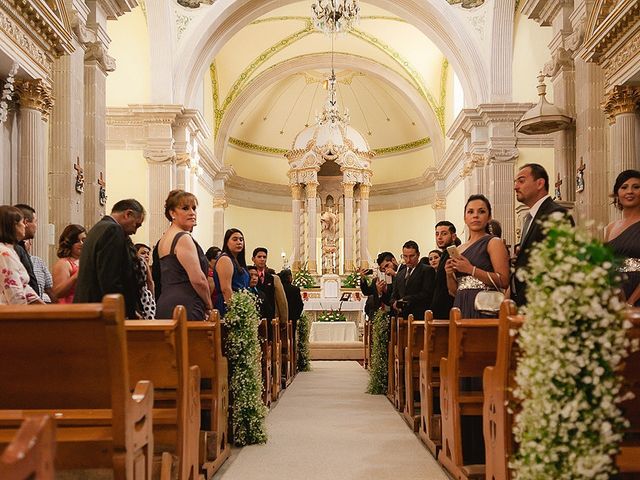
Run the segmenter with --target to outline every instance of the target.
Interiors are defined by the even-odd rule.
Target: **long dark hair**
[[[86,230],[84,226],[76,224],[70,224],[65,227],[59,238],[57,254],[58,258],[66,258],[71,256],[72,247],[78,240],[80,234],[86,232]]]
[[[234,228],[231,228],[226,231],[224,236],[222,252],[227,254],[231,258],[232,262],[236,263],[240,268],[246,269],[246,265],[245,254],[246,245],[243,241],[243,247],[242,251],[235,256],[230,250],[228,246],[228,242],[230,238],[233,234],[238,233],[242,235],[244,240],[244,234],[238,229]]]
[[[620,204],[618,200],[618,191],[624,183],[630,179],[635,178],[640,179],[640,171],[631,169],[621,172],[617,177],[614,185],[612,194],[613,200],[613,205],[620,210],[622,210],[622,206]]]

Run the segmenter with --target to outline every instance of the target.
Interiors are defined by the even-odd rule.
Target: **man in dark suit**
[[[270,271],[267,267],[267,260],[268,252],[265,247],[258,247],[253,250],[252,260],[257,268],[259,278],[258,283],[256,288],[264,293],[264,313],[267,319],[271,320],[277,316],[285,327],[288,319],[288,307],[285,292],[279,277],[277,279]]]
[[[392,305],[397,314],[405,318],[411,313],[417,321],[424,319],[424,312],[431,307],[431,303],[433,296],[434,283],[435,277],[435,270],[431,267],[422,263],[419,263],[420,255],[418,244],[414,241],[410,240],[403,245],[403,252],[402,256],[405,263],[405,268],[399,270],[393,282]]]
[[[433,299],[431,305],[434,319],[449,319],[449,313],[454,301],[454,297],[450,295],[447,286],[445,267],[446,262],[449,257],[447,246],[454,245],[457,239],[456,228],[453,223],[445,220],[437,223],[435,227],[435,233],[436,245],[442,252],[437,270],[435,275]]]
[[[518,306],[526,305],[526,284],[516,278],[518,270],[528,266],[530,253],[533,246],[544,239],[544,234],[542,230],[542,223],[551,213],[558,212],[568,214],[566,209],[553,201],[549,195],[549,178],[545,168],[538,164],[532,163],[522,166],[515,178],[514,185],[517,200],[530,208],[529,212],[524,218],[519,248],[514,263],[514,272],[511,277],[510,295]]]
[[[25,242],[26,241],[34,238],[37,228],[37,218],[35,210],[31,206],[24,204],[17,204],[14,206],[21,211],[23,216],[25,227],[25,237],[13,247],[18,255],[29,276],[29,285],[33,288],[35,292],[39,292],[40,290],[34,270],[33,264],[30,256],[26,249]]]
[[[140,300],[140,295],[134,267],[135,257],[132,244],[129,236],[136,233],[137,229],[142,225],[145,215],[145,210],[139,202],[133,199],[118,201],[113,207],[110,215],[106,215],[89,231],[84,243],[80,259],[80,266],[74,299],[74,303],[100,302],[105,294],[119,293],[124,296],[126,308],[126,314],[128,318],[136,318],[136,308]]]

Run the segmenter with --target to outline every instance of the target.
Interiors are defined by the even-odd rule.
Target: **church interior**
[[[355,326],[352,342],[342,348],[312,346],[313,370],[297,374],[293,333],[264,325],[272,356],[267,369],[274,380],[263,383],[265,403],[270,404],[268,444],[230,449],[216,401],[222,399],[220,321],[197,331],[212,338],[215,368],[181,380],[211,390],[202,399],[214,435],[156,432],[154,395],[141,383],[122,386],[138,400],[137,409],[151,401],[154,425],[129,432],[158,445],[176,442],[177,467],[139,452],[130,458],[133,437],[100,450],[126,466],[105,479],[171,478],[188,479],[281,478],[485,478],[485,465],[496,473],[486,479],[543,478],[499,470],[482,448],[488,440],[461,439],[440,420],[440,404],[427,406],[419,400],[427,393],[420,350],[438,335],[422,318],[393,322],[386,395],[365,399],[366,382],[371,364],[373,328],[363,320],[364,295],[340,283],[355,272],[374,268],[380,252],[392,252],[400,260],[406,240],[417,241],[422,257],[437,247],[433,226],[444,220],[454,223],[463,242],[470,233],[464,222],[467,197],[481,193],[488,198],[510,255],[522,239],[529,207],[517,200],[513,182],[521,167],[534,163],[547,169],[549,196],[570,213],[578,227],[605,241],[605,226],[623,217],[612,201],[612,187],[620,171],[640,168],[640,1],[630,0],[4,0],[0,1],[0,205],[32,205],[39,217],[31,251],[51,267],[55,263],[58,239],[67,225],[80,224],[88,231],[121,200],[135,198],[147,212],[131,241],[154,246],[169,228],[164,205],[170,190],[183,189],[197,198],[197,222],[192,236],[204,250],[223,245],[226,230],[237,227],[244,236],[248,264],[255,247],[267,248],[269,267],[308,273],[321,287],[302,294],[309,310],[342,310]],[[159,424],[189,423],[179,401],[171,413],[158,413]],[[92,397],[115,395],[97,386],[84,408],[114,408]],[[638,442],[629,462],[627,478],[640,478]],[[468,411],[482,419],[482,401],[461,395]],[[0,447],[9,442],[3,423],[10,424],[0,405]],[[358,9],[327,18],[321,8]],[[504,307],[499,316],[517,323],[520,316]],[[56,478],[102,478],[95,472],[66,477],[58,471]],[[109,374],[95,369],[95,383],[108,382]],[[40,471],[34,476],[5,478],[55,478]],[[176,340],[182,328],[174,313]],[[499,339],[497,318],[492,339]],[[95,344],[106,357],[110,349]],[[104,312],[113,307],[105,297]]]

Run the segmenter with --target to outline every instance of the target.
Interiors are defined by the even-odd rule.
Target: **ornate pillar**
[[[361,252],[360,261],[360,267],[365,269],[369,267],[368,238],[368,206],[370,190],[370,185],[360,185],[360,254]]]
[[[435,213],[435,223],[446,220],[446,197],[444,193],[438,190],[435,195],[434,201],[432,207]]]
[[[308,231],[308,269],[310,273],[317,273],[317,202],[316,200],[318,183],[307,183],[305,188],[306,198],[306,205],[308,224],[307,233]]]
[[[220,172],[217,173],[213,180],[213,245],[223,248],[224,235],[226,230],[225,225],[225,210],[228,205],[226,195],[226,182],[235,172],[231,167],[227,166],[222,168]]]
[[[47,175],[48,167],[45,149],[46,141],[45,123],[53,105],[51,90],[44,83],[42,79],[17,81],[16,86],[19,97],[20,110],[19,115],[19,149],[17,203],[26,203],[35,209],[39,225],[34,240],[33,253],[43,259],[46,263],[48,259],[48,233],[49,215]]]
[[[84,140],[85,174],[86,184],[84,198],[84,224],[88,227],[97,222],[105,213],[105,206],[100,203],[100,187],[99,180],[101,175],[106,175],[106,82],[107,72],[115,71],[115,60],[106,53],[107,49],[101,41],[88,44],[84,57],[84,72],[85,76],[84,93]]]
[[[497,161],[493,159],[487,168],[488,186],[487,194],[492,202],[492,217],[500,222],[502,226],[503,238],[508,245],[514,245],[516,241],[515,235],[516,229],[514,214],[515,208],[515,200],[513,190],[513,184],[515,171],[515,159],[518,150],[514,150],[507,160]]]
[[[640,88],[629,86],[615,86],[611,92],[606,95],[605,100],[602,106],[609,120],[610,128],[611,173],[608,184],[613,185],[616,177],[621,171],[628,169],[638,169],[640,165],[638,158],[638,143],[639,139],[636,132],[637,124],[637,107],[640,100]]]
[[[149,238],[150,243],[153,244],[158,241],[168,226],[168,221],[164,214],[164,206],[167,195],[174,188],[175,182],[175,166],[172,156],[164,159],[152,158],[146,156],[149,166],[149,198],[148,205],[144,205],[147,212],[145,222],[148,226]]]
[[[360,243],[361,239],[360,230],[361,232],[360,224],[361,202],[359,197],[355,199],[355,230],[354,234],[355,242],[355,262],[356,266],[361,265],[361,260],[362,256],[361,251],[361,245]]]
[[[343,183],[344,195],[344,273],[353,272],[355,268],[353,260],[353,205],[354,183]]]
[[[293,234],[292,243],[293,247],[292,258],[292,271],[299,271],[302,265],[301,260],[301,240],[303,237],[300,219],[302,215],[302,201],[303,187],[299,184],[291,185],[292,199],[292,236]]]

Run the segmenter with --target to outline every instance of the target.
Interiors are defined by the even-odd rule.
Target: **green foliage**
[[[297,352],[298,350],[297,365],[298,371],[303,372],[310,371],[311,367],[309,343],[310,326],[310,322],[306,314],[302,314],[297,323]]]
[[[256,299],[254,295],[246,291],[234,292],[230,301],[225,319],[225,323],[228,329],[227,344],[227,355],[229,363],[229,384],[231,403],[233,438],[236,445],[241,446],[258,443],[265,443],[267,439],[265,420],[268,410],[262,401],[261,352],[258,336],[258,328],[260,320],[256,307]]]
[[[315,286],[315,282],[313,278],[307,269],[306,265],[300,270],[295,273],[294,278],[292,284],[301,288],[312,288]]]
[[[372,350],[370,368],[370,376],[367,389],[367,393],[372,394],[386,394],[388,383],[388,347],[390,331],[390,323],[388,314],[383,310],[377,310],[372,321],[373,322],[372,335]]]
[[[351,272],[343,281],[342,287],[347,288],[355,288],[359,287],[360,283],[360,275],[356,272]]]
[[[608,479],[616,473],[613,456],[617,451],[626,423],[619,407],[622,383],[616,371],[629,348],[625,330],[628,326],[623,314],[624,306],[617,296],[618,275],[616,261],[610,249],[579,229],[573,228],[563,216],[554,215],[543,225],[548,236],[533,249],[528,270],[516,272],[519,278],[528,282],[526,319],[519,333],[518,341],[522,354],[517,364],[515,398],[520,401],[521,409],[515,420],[514,432],[519,448],[511,464],[517,480],[533,480],[544,479],[567,480]]]
[[[342,322],[346,321],[346,316],[340,311],[336,311],[330,310],[332,311],[324,311],[319,314],[316,321],[321,322]]]

